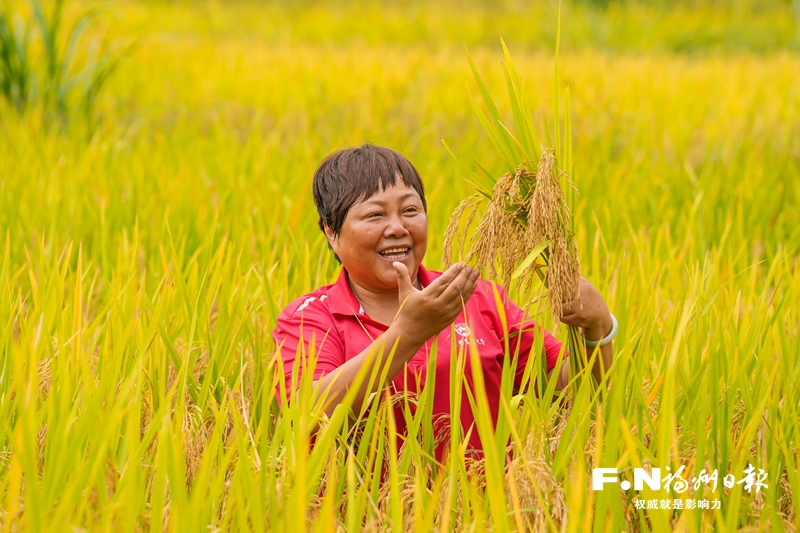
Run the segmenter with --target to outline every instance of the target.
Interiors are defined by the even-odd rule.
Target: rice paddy
[[[326,154],[367,141],[390,146],[409,157],[425,181],[430,232],[425,267],[441,271],[449,215],[476,190],[441,141],[463,161],[473,158],[497,179],[508,172],[473,111],[470,99],[481,102],[463,46],[465,42],[503,117],[514,123],[503,73],[501,35],[511,51],[540,140],[553,125],[556,6],[459,2],[436,4],[279,4],[121,0],[108,6],[82,35],[76,66],[79,71],[95,42],[125,53],[87,110],[68,100],[60,112],[35,99],[24,110],[0,97],[0,529],[4,531],[674,531],[797,531],[800,490],[800,344],[798,340],[800,284],[800,37],[796,1],[563,4],[559,90],[569,88],[573,181],[577,188],[572,214],[581,273],[597,287],[619,321],[614,364],[603,395],[580,378],[553,403],[554,382],[475,393],[464,407],[473,409],[485,451],[481,459],[465,453],[464,436],[454,431],[444,465],[435,461],[435,422],[426,416],[432,394],[397,399],[410,432],[397,442],[390,399],[379,396],[352,419],[344,407],[323,418],[305,378],[296,401],[279,409],[276,386],[283,376],[271,334],[278,314],[290,301],[336,279],[339,268],[319,228],[310,189],[313,170]],[[561,339],[567,329],[555,321],[541,282],[509,285],[509,295]],[[620,482],[593,489],[592,468],[617,468],[621,480],[634,481],[634,468],[676,474],[669,487],[624,490]],[[33,20],[27,2],[0,2],[20,20]],[[64,18],[71,22],[94,4],[66,2]],[[494,425],[485,402],[487,393],[500,395],[501,411]],[[31,69],[46,55],[32,30]],[[459,365],[474,365],[474,351],[460,352]],[[540,357],[532,357],[528,376],[539,377]]]

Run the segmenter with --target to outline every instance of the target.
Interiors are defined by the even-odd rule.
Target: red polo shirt
[[[290,387],[292,368],[302,339],[305,354],[313,338],[318,361],[314,372],[314,381],[360,353],[388,329],[386,325],[371,319],[361,307],[348,282],[346,271],[343,267],[337,281],[291,302],[279,315],[273,337],[282,354],[287,391]],[[433,417],[437,419],[450,414],[450,365],[457,358],[451,354],[452,346],[463,347],[467,343],[474,345],[479,353],[487,396],[495,424],[499,408],[499,394],[503,364],[505,358],[504,331],[491,283],[478,279],[478,286],[462,312],[454,322],[455,328],[447,328],[439,334],[433,400]],[[562,344],[549,333],[541,328],[518,306],[506,298],[503,288],[497,285],[500,300],[504,305],[511,354],[519,353],[515,374],[515,388],[519,386],[537,334],[542,331],[548,371],[555,366]],[[391,384],[393,391],[420,392],[425,384],[433,337],[418,352]],[[460,418],[463,431],[468,431],[474,422],[466,391],[463,391]],[[443,273],[427,270],[420,264],[417,277],[424,288]],[[474,380],[468,359],[463,372],[465,386],[474,391]],[[400,435],[406,430],[402,409],[398,405],[395,417]],[[470,434],[470,447],[482,449],[476,428]],[[449,442],[445,437],[435,452],[440,459]],[[450,335],[454,330],[457,339],[454,344]],[[441,431],[447,431],[446,426],[434,425]]]

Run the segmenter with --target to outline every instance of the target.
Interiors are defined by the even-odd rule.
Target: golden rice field
[[[790,1],[563,4],[559,91],[569,88],[576,197],[574,215],[582,272],[600,290],[620,325],[607,395],[593,398],[589,380],[579,380],[556,403],[536,389],[499,391],[502,409],[495,429],[480,393],[473,405],[486,456],[472,459],[455,433],[445,464],[436,463],[428,394],[419,395],[404,445],[398,448],[389,402],[380,399],[355,422],[342,407],[321,419],[304,380],[298,400],[279,410],[275,385],[282,376],[270,332],[287,302],[335,280],[339,269],[319,230],[310,188],[314,168],[332,150],[369,141],[397,149],[415,163],[426,185],[430,231],[425,266],[440,271],[444,233],[451,211],[474,190],[440,140],[500,177],[504,167],[473,112],[469,97],[481,100],[464,53],[465,42],[503,116],[511,117],[502,66],[501,35],[510,48],[542,138],[553,117],[556,4],[445,2],[440,4],[189,2],[119,0],[105,8],[80,39],[87,46],[104,36],[125,55],[85,114],[69,98],[59,113],[34,100],[21,112],[0,96],[0,530],[5,531],[593,531],[797,531],[800,496],[800,74],[800,4]],[[617,468],[623,480],[640,467],[682,470],[687,486],[625,491],[617,483],[593,490],[592,467]],[[562,337],[536,284],[528,292],[511,287],[512,297]],[[744,479],[749,464],[767,474],[759,491],[722,478]],[[28,2],[4,0],[2,9],[32,21]],[[65,4],[68,27],[92,3]],[[45,54],[33,30],[31,68],[38,69]],[[673,509],[676,499],[713,502],[709,508]],[[719,483],[691,479],[718,469]],[[314,447],[309,447],[309,428],[321,422]]]

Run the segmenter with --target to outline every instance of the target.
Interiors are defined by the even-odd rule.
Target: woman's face
[[[325,232],[331,246],[350,276],[351,280],[363,288],[375,292],[397,292],[397,275],[392,265],[395,261],[405,263],[413,282],[426,251],[428,226],[421,198],[415,190],[398,179],[395,185],[376,193],[369,198],[352,206],[348,212],[339,235],[335,238],[331,229],[326,226]]]

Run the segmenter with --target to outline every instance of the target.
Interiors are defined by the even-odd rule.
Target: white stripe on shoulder
[[[315,297],[311,297],[309,298],[308,298],[300,305],[296,311],[297,312],[302,311],[311,303],[317,299]]]

